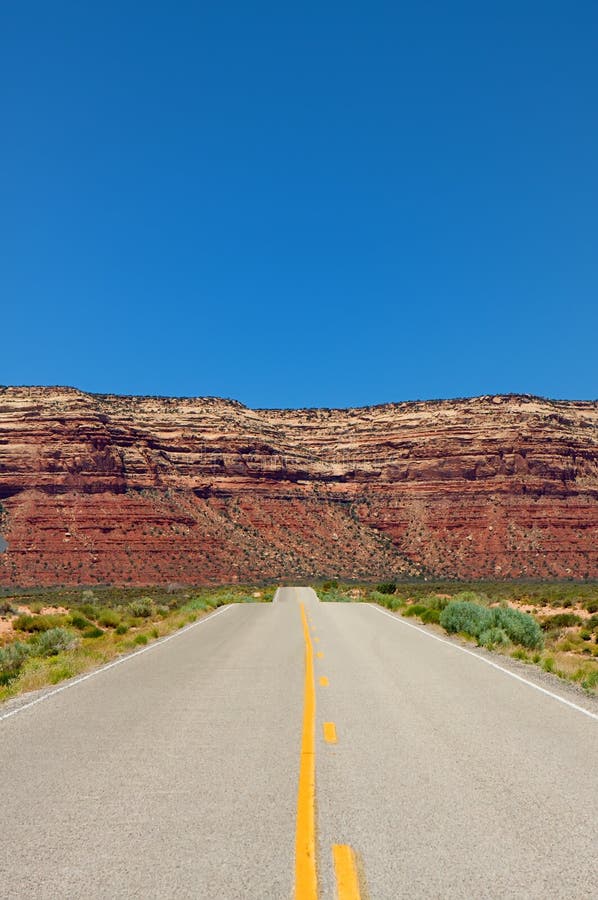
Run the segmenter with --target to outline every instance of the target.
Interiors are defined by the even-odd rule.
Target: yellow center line
[[[308,627],[304,604],[300,604],[305,646],[304,708],[300,763],[297,808],[295,851],[295,900],[317,900],[318,893],[316,865],[315,830],[315,690],[313,660],[313,650]]]
[[[329,685],[329,681],[327,677],[323,676],[319,678],[319,682],[320,686],[324,687]]]
[[[324,722],[323,725],[323,730],[324,738],[327,743],[337,743],[337,737],[336,732],[335,723],[331,722]]]
[[[361,896],[355,856],[354,852],[350,846],[346,845],[333,845],[332,849],[334,866],[337,885],[337,894],[338,900],[360,900]]]

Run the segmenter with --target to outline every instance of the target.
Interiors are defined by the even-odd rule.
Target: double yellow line
[[[299,776],[295,852],[295,900],[318,900],[315,821],[315,714],[316,708],[313,649],[304,603],[300,606],[305,648],[304,707]],[[332,852],[339,900],[361,900],[354,852],[348,845],[333,845]]]
[[[315,691],[313,657],[313,649],[304,604],[300,604],[305,646],[304,707],[299,776],[295,853],[295,900],[317,900],[318,895],[317,882],[315,836]]]

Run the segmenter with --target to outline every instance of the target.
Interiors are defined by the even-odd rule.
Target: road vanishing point
[[[522,666],[518,676],[457,644],[368,604],[321,603],[309,588],[280,588],[273,604],[235,604],[104,668],[0,712],[0,757],[2,762],[0,894],[1,898],[167,898],[396,900],[400,898],[572,898],[597,896],[598,717],[590,704],[559,688],[533,686]]]

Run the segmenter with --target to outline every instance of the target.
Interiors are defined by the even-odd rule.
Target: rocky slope
[[[0,533],[8,547],[0,555],[0,585],[201,582],[341,575],[356,578],[421,574],[467,577],[598,577],[598,403],[551,401],[523,395],[395,404],[351,410],[251,410],[233,401],[91,395],[69,388],[7,388],[0,388]]]

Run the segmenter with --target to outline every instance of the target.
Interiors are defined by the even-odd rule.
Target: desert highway
[[[598,829],[598,719],[593,705],[549,685],[554,697],[377,608],[363,604],[320,604],[310,588],[283,588],[274,603],[230,606],[92,676],[49,693],[39,702],[0,709],[1,804],[0,897],[5,898],[209,898],[389,900],[400,898],[597,897]]]

